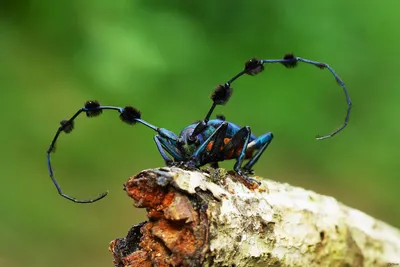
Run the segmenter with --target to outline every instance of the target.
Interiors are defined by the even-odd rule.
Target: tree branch
[[[110,243],[110,249],[113,254],[115,266],[283,266],[387,266],[400,264],[400,231],[357,210],[344,206],[331,197],[319,195],[314,192],[269,180],[257,178],[262,181],[261,186],[246,183],[243,178],[222,169],[209,168],[204,171],[188,171],[173,167],[146,170],[131,178],[125,184],[126,193],[133,199],[136,207],[147,209],[149,221],[132,227],[126,238],[118,238]]]

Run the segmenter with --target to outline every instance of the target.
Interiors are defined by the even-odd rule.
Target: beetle
[[[51,160],[51,154],[55,149],[56,142],[61,132],[70,133],[74,127],[74,121],[81,113],[85,113],[88,117],[95,117],[101,114],[103,110],[116,110],[119,114],[120,119],[127,124],[134,125],[139,122],[158,133],[153,137],[158,149],[167,166],[176,165],[191,168],[198,168],[208,163],[217,168],[219,162],[235,158],[234,171],[250,183],[260,183],[246,175],[254,173],[252,168],[273,139],[273,134],[269,132],[258,137],[252,134],[249,126],[241,127],[231,122],[226,121],[224,116],[218,116],[215,120],[210,118],[216,106],[226,104],[233,92],[231,85],[235,80],[245,74],[252,76],[256,75],[263,71],[265,64],[279,63],[288,68],[295,68],[298,62],[310,64],[322,69],[327,69],[332,73],[338,84],[342,87],[346,97],[347,105],[347,113],[343,124],[330,134],[323,136],[317,136],[318,140],[330,138],[344,129],[348,123],[352,104],[345,84],[328,64],[297,57],[292,54],[286,54],[283,59],[273,59],[261,60],[254,58],[247,61],[243,70],[225,83],[217,86],[211,95],[213,103],[206,116],[203,120],[197,121],[184,128],[178,135],[166,129],[154,126],[141,118],[141,111],[131,106],[122,107],[110,106],[101,106],[98,101],[87,101],[83,108],[79,109],[70,119],[61,121],[58,129],[47,151],[47,163],[50,176],[59,194],[63,197],[77,203],[93,203],[105,197],[109,193],[107,191],[92,199],[80,200],[63,193],[60,186],[54,176]],[[242,167],[243,162],[248,159],[247,163]]]

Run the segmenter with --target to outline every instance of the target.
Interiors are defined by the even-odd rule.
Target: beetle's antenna
[[[204,120],[207,123],[214,109],[217,105],[224,105],[227,103],[233,92],[233,90],[230,86],[230,83],[226,83],[224,84],[218,85],[214,90],[212,94],[211,93],[211,98],[213,102],[213,104],[209,111]]]
[[[311,64],[321,69],[328,69],[332,73],[338,84],[342,87],[345,94],[348,107],[344,122],[340,127],[331,133],[327,135],[321,136],[316,136],[317,140],[321,140],[333,137],[335,135],[341,131],[347,126],[349,119],[352,105],[350,97],[345,84],[339,77],[336,73],[328,64],[320,62],[310,60],[299,57],[296,57],[292,54],[286,54],[283,59],[274,59],[260,60],[256,58],[251,59],[246,62],[244,70],[243,70],[230,79],[230,80],[223,85],[219,85],[214,91],[212,95],[213,104],[208,113],[204,121],[198,124],[199,131],[200,130],[204,129],[213,111],[217,104],[213,97],[216,95],[222,95],[223,100],[221,104],[225,104],[228,100],[231,94],[233,89],[230,87],[231,83],[243,75],[246,74],[253,76],[263,71],[264,69],[264,64],[269,63],[279,63],[283,64],[286,68],[292,68],[296,67],[298,62],[302,62],[304,63]],[[229,94],[223,93],[223,88],[229,88]],[[224,99],[224,94],[228,96]],[[219,90],[219,94],[216,92]]]
[[[297,57],[292,54],[286,54],[283,59],[273,60],[260,60],[259,63],[260,65],[267,63],[279,63],[283,64],[286,68],[293,68],[297,66],[297,62],[301,62],[313,65],[321,69],[327,69],[331,72],[334,77],[336,81],[342,88],[345,94],[347,105],[348,106],[346,115],[343,124],[337,129],[331,133],[327,135],[321,136],[316,137],[317,140],[321,140],[333,137],[335,135],[344,129],[347,125],[349,120],[352,104],[348,91],[345,84],[336,73],[328,64],[320,62],[310,60],[299,57]]]
[[[226,82],[228,83],[218,85],[214,90],[212,94],[211,93],[211,98],[213,101],[213,103],[204,120],[199,122],[198,124],[192,133],[190,137],[192,140],[207,127],[207,124],[213,111],[217,105],[222,105],[226,104],[230,97],[231,97],[233,90],[230,86],[230,82]]]
[[[69,120],[63,120],[60,122],[61,126],[58,129],[47,151],[47,161],[49,174],[59,194],[63,197],[76,203],[92,203],[97,201],[105,197],[108,193],[108,191],[105,192],[93,199],[79,200],[63,193],[61,187],[55,178],[53,170],[51,163],[51,153],[55,151],[56,146],[56,142],[61,133],[62,132],[71,133],[74,128],[74,121],[82,112],[86,113],[87,117],[95,117],[100,115],[103,110],[117,110],[120,114],[120,119],[124,122],[128,124],[133,125],[138,122],[152,129],[160,134],[160,136],[173,140],[176,140],[177,138],[175,134],[165,129],[157,127],[141,119],[141,115],[140,111],[130,106],[125,107],[125,108],[113,106],[100,106],[100,102],[93,100],[95,101],[87,101],[83,108],[79,109]]]

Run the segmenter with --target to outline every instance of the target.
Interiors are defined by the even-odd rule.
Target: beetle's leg
[[[173,162],[166,153],[166,152],[170,154],[173,158],[174,160],[179,162],[183,160],[181,155],[178,150],[174,141],[166,138],[161,137],[157,134],[154,138],[154,139],[157,145],[157,147],[160,153],[164,159],[167,165],[168,166],[172,164]]]
[[[250,143],[247,148],[247,152],[250,151],[257,150],[256,154],[253,155],[243,168],[243,170],[247,173],[252,173],[252,166],[257,162],[261,155],[265,150],[271,142],[273,138],[273,134],[270,132],[259,137]]]
[[[223,151],[225,155],[226,156],[227,156],[232,153],[235,153],[239,146],[239,145],[243,144],[242,149],[241,147],[240,153],[234,166],[234,170],[235,170],[237,174],[241,176],[249,182],[251,183],[256,182],[254,183],[260,184],[260,182],[252,178],[246,176],[244,172],[242,171],[241,167],[244,160],[246,156],[246,153],[249,142],[251,135],[251,130],[249,126],[245,126],[239,130],[225,146]]]
[[[204,152],[211,141],[213,141],[217,143],[217,144],[214,143],[213,146],[212,151],[216,151],[214,149],[215,145],[216,145],[220,144],[219,147],[223,144],[223,142],[226,132],[228,126],[228,122],[223,122],[215,130],[197,149],[192,155],[191,159],[190,161],[194,163],[196,166],[200,166],[204,162],[201,162],[202,158],[201,157]]]
[[[240,172],[241,166],[245,158],[246,154],[246,149],[248,145],[251,135],[251,131],[249,126],[245,126],[238,131],[225,146],[224,149],[224,154],[227,155],[231,153],[231,152],[236,153],[234,152],[238,149],[239,145],[243,144],[234,167],[235,172]]]
[[[157,134],[155,137],[154,135],[154,140],[158,149],[159,153],[160,153],[164,160],[166,165],[169,166],[173,161],[166,153],[162,146],[161,141],[160,143],[159,138]]]

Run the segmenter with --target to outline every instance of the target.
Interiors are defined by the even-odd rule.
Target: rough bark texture
[[[133,198],[135,207],[147,208],[149,221],[132,227],[126,238],[120,238],[110,242],[110,250],[113,254],[115,266],[298,266],[393,266],[400,265],[400,231],[357,210],[344,206],[331,197],[319,195],[311,191],[272,181],[254,177],[262,182],[261,186],[246,183],[242,178],[229,173],[222,169],[207,169],[203,171],[189,171],[176,168],[162,168],[143,171],[126,182],[125,189],[128,195]]]

